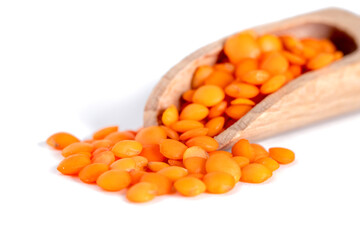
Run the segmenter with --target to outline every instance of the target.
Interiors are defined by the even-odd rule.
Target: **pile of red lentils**
[[[186,91],[179,100],[179,108],[173,105],[163,111],[159,125],[140,129],[136,131],[119,131],[117,126],[106,127],[94,133],[91,139],[80,141],[77,137],[65,132],[55,133],[47,139],[47,144],[60,151],[64,158],[57,167],[58,171],[65,175],[76,175],[86,184],[96,184],[104,190],[117,192],[127,188],[126,196],[128,200],[134,202],[147,202],[158,196],[177,192],[184,196],[195,196],[205,192],[216,194],[225,193],[232,190],[237,182],[260,183],[266,181],[281,164],[291,163],[295,159],[295,155],[290,149],[275,147],[268,150],[243,138],[232,147],[231,152],[218,150],[218,142],[213,138],[242,117],[266,96],[276,91],[290,81],[309,71],[324,67],[343,57],[342,52],[338,51],[333,43],[327,39],[306,38],[301,40],[291,36],[278,36],[270,34],[258,36],[253,31],[245,31],[229,37],[224,44],[223,54],[220,54],[217,63],[212,66],[207,65],[198,67],[193,76],[190,90]]]

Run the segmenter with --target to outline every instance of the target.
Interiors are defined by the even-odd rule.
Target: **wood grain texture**
[[[270,33],[281,35],[289,34],[300,38],[311,37],[329,38],[346,54],[344,58],[322,69],[306,73],[292,81],[276,92],[268,96],[238,121],[215,138],[219,143],[221,149],[228,148],[241,138],[252,140],[262,139],[286,131],[349,112],[360,108],[360,17],[347,11],[331,8],[295,17],[281,21],[253,28],[259,35]],[[191,78],[196,68],[201,65],[215,63],[226,38],[223,38],[196,51],[184,59],[165,74],[153,91],[145,107],[144,116],[144,126],[158,125],[157,118],[160,112],[172,104],[178,105],[182,93],[190,88]]]

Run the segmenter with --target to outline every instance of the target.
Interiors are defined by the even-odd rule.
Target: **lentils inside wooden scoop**
[[[245,31],[229,37],[224,44],[223,55],[214,66],[199,66],[193,76],[190,90],[184,92],[180,101],[180,109],[170,105],[162,114],[159,126],[142,128],[137,131],[119,131],[117,126],[106,127],[94,133],[92,139],[82,141],[70,134],[63,132],[55,133],[47,139],[47,144],[61,152],[63,159],[57,168],[63,175],[77,175],[83,183],[96,184],[104,190],[116,192],[127,188],[126,197],[133,202],[147,202],[160,195],[170,194],[176,191],[185,196],[195,196],[205,192],[217,194],[229,192],[238,182],[261,183],[270,178],[279,165],[291,163],[295,158],[294,152],[285,148],[270,148],[268,151],[261,146],[242,139],[233,146],[230,152],[218,150],[218,142],[213,138],[243,116],[265,97],[306,72],[324,67],[341,58],[344,54],[337,50],[333,43],[327,39],[297,39],[291,36],[277,36],[269,34],[260,36],[251,31]]]

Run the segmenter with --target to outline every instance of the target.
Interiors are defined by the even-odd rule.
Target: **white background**
[[[89,137],[94,130],[109,125],[118,124],[123,129],[141,127],[143,106],[152,88],[166,71],[189,53],[206,44],[237,31],[254,26],[330,6],[339,6],[360,14],[360,7],[357,1],[288,1],[92,1],[63,0],[59,1],[31,1],[1,0],[0,5],[0,160],[0,239],[237,239],[360,239],[360,159],[359,155],[360,111],[259,142],[267,147],[281,146],[293,149],[297,157],[293,164],[281,167],[267,183],[259,185],[240,184],[228,194],[218,196],[205,194],[192,199],[176,196],[159,197],[151,203],[139,205],[128,203],[122,193],[106,193],[69,177],[62,176],[55,170],[61,156],[43,143],[49,135],[58,131],[68,131],[82,138]]]

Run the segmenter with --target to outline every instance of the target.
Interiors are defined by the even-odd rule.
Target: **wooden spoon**
[[[306,125],[360,108],[360,17],[349,12],[339,9],[332,8],[306,14],[281,21],[253,28],[260,35],[270,33],[278,35],[290,35],[300,38],[312,37],[319,38],[329,38],[344,54],[344,58],[322,69],[306,73],[286,85],[276,92],[268,96],[258,104],[250,111],[230,127],[214,138],[219,142],[220,149],[228,148],[241,138],[252,140],[262,139],[276,134]],[[207,64],[211,65],[215,63],[226,38],[223,38],[196,51],[185,58],[166,73],[155,88],[149,98],[145,107],[144,116],[144,126],[158,125],[158,115],[171,104],[179,105],[179,99],[183,93],[190,88],[192,76],[198,66]]]

